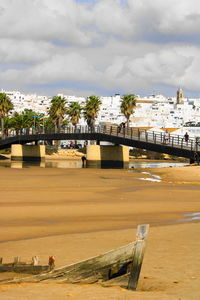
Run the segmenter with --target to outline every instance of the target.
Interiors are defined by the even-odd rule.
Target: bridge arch
[[[116,145],[121,145],[143,149],[144,149],[160,153],[164,153],[181,157],[184,157],[195,161],[199,161],[200,153],[200,144],[194,139],[190,139],[187,143],[182,136],[176,135],[170,135],[166,143],[164,134],[159,132],[148,132],[144,130],[140,130],[132,128],[125,128],[121,130],[116,126],[97,126],[93,128],[85,127],[80,126],[76,128],[68,127],[64,128],[61,133],[55,133],[49,132],[26,135],[21,135],[9,136],[4,139],[0,140],[0,149],[9,148],[13,144],[24,144],[29,143],[34,141],[38,141],[69,140],[92,140],[103,141],[112,143]]]

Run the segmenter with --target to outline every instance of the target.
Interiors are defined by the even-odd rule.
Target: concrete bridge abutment
[[[112,168],[128,168],[129,162],[129,147],[127,146],[115,145],[116,146],[100,145],[88,145],[86,148],[86,159],[87,159],[86,163],[87,167],[91,167]]]
[[[11,160],[16,161],[44,161],[45,159],[45,145],[27,145],[13,144],[11,147]]]

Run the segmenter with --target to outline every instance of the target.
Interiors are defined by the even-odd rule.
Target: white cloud
[[[131,16],[127,8],[122,8],[119,0],[103,0],[98,2],[93,11],[93,21],[97,28],[102,32],[106,34],[112,34],[123,37],[128,37],[134,33],[134,23],[131,19]]]
[[[46,84],[59,81],[68,80],[77,80],[78,77],[80,81],[93,81],[98,79],[99,74],[87,60],[87,59],[76,53],[69,53],[64,55],[60,54],[56,54],[47,60],[42,63],[36,64],[35,66],[31,66],[24,69],[14,70],[16,69],[11,69],[4,71],[0,73],[0,78],[5,81],[13,81],[17,80],[18,82],[30,84]]]
[[[37,0],[32,1],[20,0],[2,0],[0,5],[1,9],[0,28],[0,37],[4,38],[33,39],[58,40],[79,45],[86,45],[90,42],[90,38],[80,27],[87,24],[87,11],[77,4],[72,0],[59,0],[55,1]]]
[[[200,50],[198,36],[200,32],[200,2],[196,0],[170,0],[166,1],[160,0],[127,0],[123,6],[120,0],[100,0],[93,3],[78,3],[74,0],[0,0],[0,76],[2,87],[17,85],[23,89],[32,84],[48,85],[68,81],[87,84],[88,90],[93,91],[95,86],[97,90],[108,91],[130,91],[146,89],[153,89],[155,85],[164,84],[175,87],[181,85],[185,88],[193,90],[199,90]]]
[[[43,61],[50,57],[54,52],[56,47],[50,43],[45,41],[24,40],[10,39],[1,39],[0,46],[0,59],[1,63],[30,63]]]
[[[30,73],[29,78],[35,83],[45,83],[62,80],[77,80],[77,77],[81,81],[92,81],[98,78],[98,73],[89,62],[88,60],[77,53],[70,53],[62,55],[59,54],[54,56],[49,60],[46,61],[42,64],[35,66]]]
[[[158,33],[165,34],[169,34],[176,35],[180,34],[186,36],[195,34],[200,32],[200,27],[197,25],[200,25],[200,2],[197,0],[181,0],[167,0],[169,1],[157,0],[152,1],[144,0],[135,0],[137,1],[128,0],[129,9],[130,13],[134,17],[137,24],[138,32],[139,32],[145,35],[145,32],[149,33],[150,32],[154,34]]]
[[[34,0],[30,1],[24,0],[1,0],[0,7],[0,37],[5,38],[23,38],[59,40],[77,45],[89,45],[104,34],[105,36],[112,35],[125,39],[136,38],[147,38],[149,33],[153,34],[192,35],[196,34],[200,32],[200,2],[197,0],[167,0],[169,1],[157,0],[152,1],[146,0],[129,0],[127,5],[121,6],[121,0],[104,0],[98,1],[90,8],[86,5],[70,0]]]
[[[164,83],[168,83],[173,84],[175,78],[180,78],[188,67],[189,67],[192,62],[193,57],[187,57],[182,55],[177,52],[176,48],[172,48],[170,49],[165,49],[159,50],[154,53],[148,53],[143,57],[134,60],[129,63],[129,67],[133,74],[140,76],[151,82],[157,82],[161,81]]]

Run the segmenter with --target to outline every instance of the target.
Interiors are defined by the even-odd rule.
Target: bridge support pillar
[[[113,146],[93,145],[88,145],[86,148],[86,157],[87,159],[86,164],[88,167],[92,167],[113,168],[127,168],[129,164],[129,147],[125,146],[121,146],[117,145]]]
[[[45,146],[43,145],[27,145],[13,144],[11,148],[11,160],[18,161],[41,161],[45,160]]]

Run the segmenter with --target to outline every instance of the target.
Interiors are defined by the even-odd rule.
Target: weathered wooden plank
[[[141,224],[143,225],[138,225],[136,235],[136,240],[139,240],[137,239],[141,240],[145,239],[147,237],[149,230],[149,224]]]
[[[13,264],[3,264],[5,265],[0,265],[0,272],[14,272],[19,273],[34,274],[38,274],[46,272],[44,271],[49,271],[50,269],[49,265],[37,265]]]
[[[128,289],[132,290],[136,290],[138,282],[141,269],[143,260],[146,243],[146,241],[145,240],[148,234],[149,229],[149,225],[147,224],[143,225],[139,225],[138,228],[136,236],[137,236],[136,245],[134,252],[132,264],[130,270],[130,275],[128,285]]]
[[[37,256],[33,256],[32,259],[32,263],[34,266],[39,265],[39,257]]]
[[[14,265],[16,265],[20,263],[20,257],[14,257],[14,263],[13,261]]]

